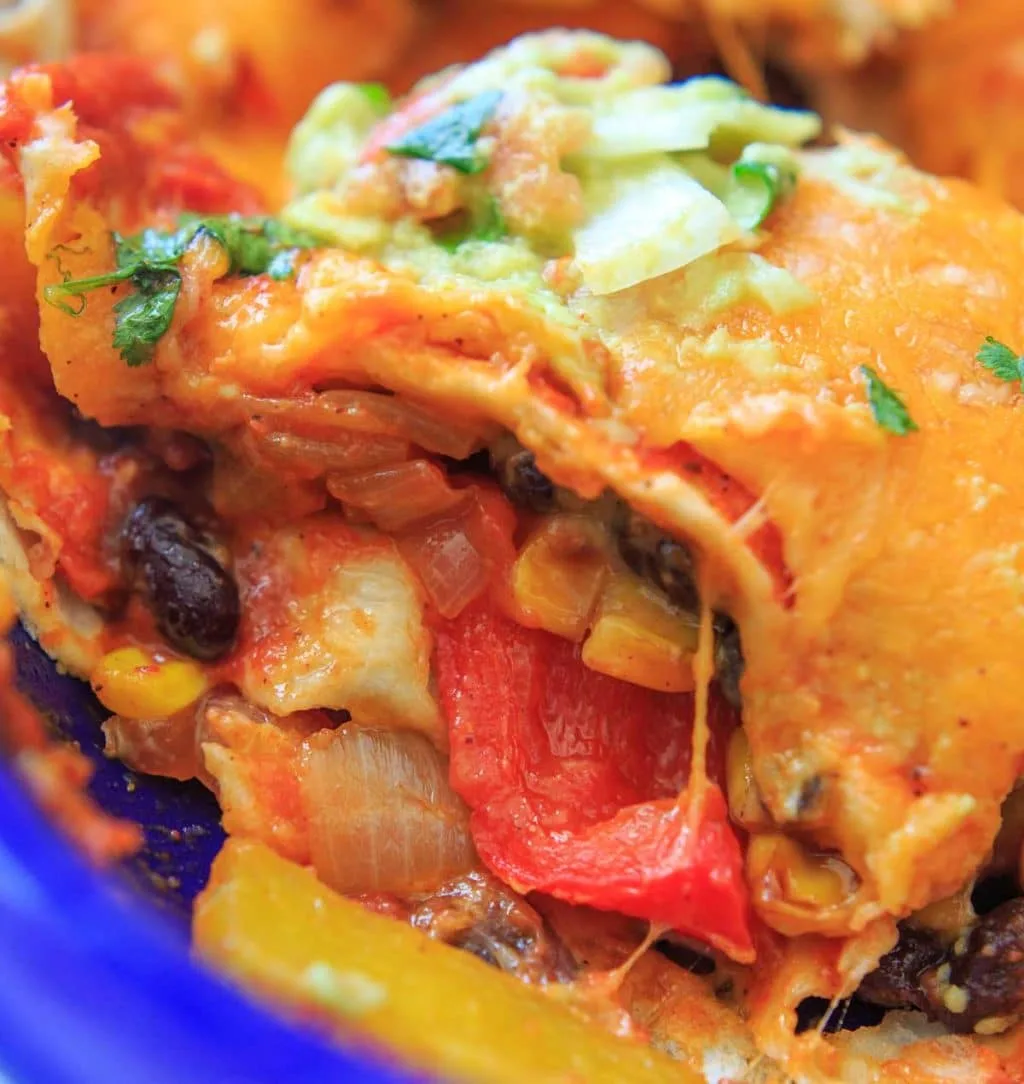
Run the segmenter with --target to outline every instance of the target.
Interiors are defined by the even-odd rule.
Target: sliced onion
[[[459,459],[467,458],[482,442],[490,426],[485,422],[465,422],[400,397],[360,391],[330,391],[319,394],[318,399],[341,416],[350,412],[367,415],[386,428],[380,431],[402,434],[427,450]]]
[[[429,451],[459,459],[466,458],[494,434],[495,425],[483,420],[462,421],[397,396],[359,390],[333,390],[293,399],[247,398],[246,407],[255,417],[273,417],[282,428],[329,440],[335,432],[342,431],[402,437]]]
[[[330,493],[343,503],[363,511],[376,526],[385,531],[402,530],[417,522],[449,510],[467,499],[467,494],[452,489],[443,473],[437,466],[424,460],[412,460],[369,471],[327,477],[327,487]]]
[[[487,587],[490,565],[472,540],[464,508],[454,515],[442,516],[418,527],[396,540],[400,552],[418,577],[431,602],[441,615],[448,618],[454,618]]]
[[[343,893],[386,892],[407,893],[432,889],[446,879],[472,869],[476,859],[469,833],[467,808],[449,786],[445,762],[426,738],[411,732],[376,731],[345,725],[325,744],[311,747],[303,783],[303,796],[308,818],[310,850],[314,867],[326,884]]]
[[[338,433],[329,439],[317,439],[286,432],[271,432],[252,423],[252,432],[244,444],[253,457],[272,467],[291,471],[299,477],[316,478],[330,471],[357,471],[403,460],[409,455],[409,442],[399,437],[367,434]]]

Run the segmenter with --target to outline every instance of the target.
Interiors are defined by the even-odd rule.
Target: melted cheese
[[[347,709],[359,723],[385,727],[396,726],[423,731],[438,744],[445,743],[440,712],[428,688],[431,641],[422,621],[419,585],[388,541],[358,533],[335,517],[315,517],[307,522],[252,537],[239,563],[244,618],[238,662],[240,689],[250,702],[281,715],[313,708]]]
[[[213,697],[199,710],[195,734],[204,772],[202,776],[217,796],[225,831],[232,835],[258,839],[286,858],[306,864],[311,861],[308,812],[303,801],[302,786],[311,740],[315,741],[319,727],[322,741],[329,741],[332,733],[326,717],[312,713],[285,720],[274,719],[234,697]]]

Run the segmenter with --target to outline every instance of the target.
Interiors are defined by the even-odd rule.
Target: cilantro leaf
[[[502,96],[500,91],[493,90],[483,92],[467,100],[454,105],[438,116],[407,132],[385,148],[394,155],[427,160],[449,165],[465,174],[476,174],[486,168],[487,160],[480,152],[477,143],[482,130],[493,114]]]
[[[74,280],[67,278],[61,283],[47,285],[43,291],[44,300],[69,315],[76,316],[81,314],[85,306],[85,294],[93,290],[125,281],[131,274],[131,269],[124,269],[111,273]],[[78,306],[71,305],[65,298],[77,299]]]
[[[986,336],[985,340],[974,357],[980,364],[1000,380],[1007,382],[1020,381],[1024,386],[1024,357],[1018,355],[1009,347],[990,336]]]
[[[113,345],[120,349],[122,357],[131,368],[150,361],[156,344],[170,327],[181,286],[180,275],[172,271],[162,271],[147,277],[137,290],[118,301],[114,308],[116,318]]]
[[[84,308],[86,294],[98,288],[125,283],[133,288],[114,305],[115,323],[113,343],[128,366],[139,366],[151,360],[156,345],[171,325],[182,282],[179,264],[182,257],[200,235],[211,237],[227,252],[229,263],[227,273],[246,276],[266,273],[277,280],[289,277],[294,271],[294,261],[298,250],[315,246],[317,240],[272,218],[231,215],[200,216],[183,214],[175,231],[147,229],[128,237],[114,233],[116,271],[75,280],[65,273],[63,282],[46,287],[43,298],[70,315],[80,315]],[[76,299],[77,307],[67,299]]]
[[[139,234],[126,237],[115,233],[116,260],[119,270],[134,273],[142,264],[153,270],[164,269],[173,271],[192,239],[192,234],[182,229],[169,233],[147,228]]]
[[[182,220],[185,224],[180,233],[192,230],[188,243],[201,234],[211,236],[224,248],[230,259],[228,274],[251,275],[265,273],[276,256],[283,251],[312,247],[316,243],[315,239],[274,219],[228,215],[224,216],[185,216]]]
[[[358,84],[359,89],[372,107],[382,114],[388,113],[392,106],[391,94],[383,84],[374,82],[366,82]]]
[[[866,365],[861,365],[860,370],[867,380],[869,402],[875,420],[880,427],[897,436],[904,436],[919,429],[910,415],[905,405],[894,390],[888,387],[873,369]]]

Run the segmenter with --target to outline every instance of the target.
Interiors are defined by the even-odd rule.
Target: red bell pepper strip
[[[437,669],[441,699],[450,727],[452,784],[472,809],[471,832],[483,862],[517,891],[541,891],[569,901],[620,912],[670,927],[714,946],[743,962],[753,959],[749,904],[739,844],[729,824],[722,792],[713,781],[694,789],[699,811],[677,797],[686,790],[690,764],[693,699],[690,695],[658,693],[595,673],[581,663],[577,646],[543,631],[521,627],[481,601],[437,628]],[[728,722],[730,709],[714,697],[709,765],[721,767],[722,726]]]

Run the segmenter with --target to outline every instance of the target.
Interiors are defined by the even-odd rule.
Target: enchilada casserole
[[[1024,906],[1020,894],[1022,724],[1017,683],[1024,644],[1022,218],[973,186],[921,174],[881,140],[848,134],[824,148],[816,115],[766,106],[719,77],[675,83],[659,50],[586,32],[548,31],[425,79],[397,102],[378,84],[338,83],[321,92],[291,135],[286,159],[293,195],[280,209],[193,146],[175,94],[142,60],[85,57],[15,72],[0,105],[0,146],[5,156],[0,354],[0,549],[24,623],[64,668],[88,681],[106,710],[107,750],[137,770],[205,782],[219,797],[229,841],[196,908],[196,947],[202,956],[326,1026],[383,1039],[414,1063],[466,1079],[1008,1081],[1024,1075]],[[857,1031],[834,1028],[852,998],[869,1017]]]

